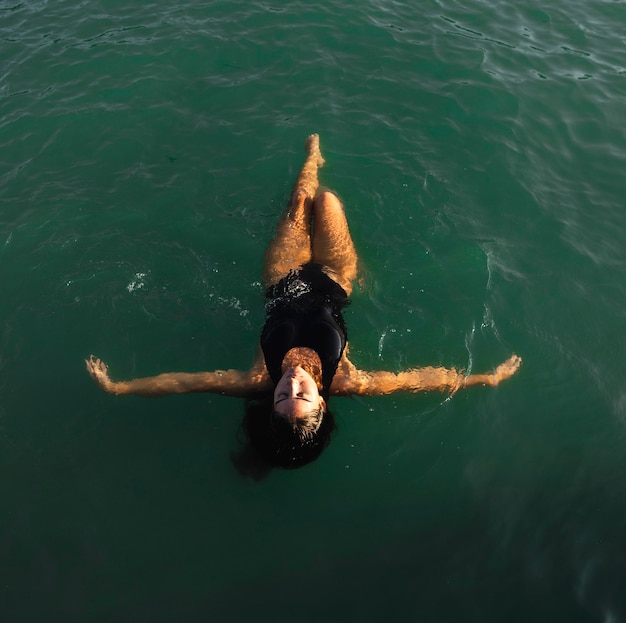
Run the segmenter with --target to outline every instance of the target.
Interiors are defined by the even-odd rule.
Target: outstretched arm
[[[475,374],[466,376],[460,371],[438,367],[427,367],[407,370],[397,373],[381,371],[365,371],[359,370],[344,356],[339,365],[331,387],[331,393],[335,395],[381,395],[399,391],[415,393],[423,391],[445,391],[454,392],[462,388],[474,385],[486,385],[495,386],[512,376],[517,371],[521,364],[521,357],[513,355],[491,373],[483,374]]]
[[[272,385],[261,355],[250,371],[228,370],[217,370],[213,372],[183,373],[167,373],[152,377],[138,378],[127,381],[111,381],[108,372],[108,366],[102,361],[91,355],[89,359],[85,361],[87,370],[96,384],[103,390],[114,395],[131,394],[145,396],[161,396],[171,394],[198,392],[208,392],[237,397],[248,397],[266,391],[271,391]]]

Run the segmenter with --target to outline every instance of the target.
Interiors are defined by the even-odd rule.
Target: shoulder
[[[347,343],[337,367],[330,389],[331,394],[338,395],[345,395],[358,394],[366,382],[363,376],[363,372],[357,369],[355,365],[350,360],[347,355],[348,349]]]

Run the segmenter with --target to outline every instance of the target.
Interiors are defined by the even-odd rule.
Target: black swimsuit
[[[344,289],[322,271],[321,264],[307,263],[298,270],[290,273],[275,285],[267,289],[266,296],[270,299],[266,305],[267,318],[261,334],[261,344],[267,368],[275,386],[282,376],[281,367],[284,356],[292,347],[310,347],[319,355],[322,365],[322,396],[328,397],[329,389],[347,340],[347,334],[341,310],[350,302]]]

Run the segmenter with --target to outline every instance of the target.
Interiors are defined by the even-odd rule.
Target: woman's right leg
[[[329,268],[329,275],[350,295],[352,288],[352,281],[356,279],[358,259],[350,233],[342,204],[335,194],[327,191],[320,194],[314,201],[313,261]]]
[[[321,154],[319,143],[319,134],[310,134],[305,141],[305,149],[307,153],[306,159],[295,183],[293,187],[293,193],[300,189],[304,190],[307,196],[312,200],[317,192],[319,186],[318,175],[318,170],[325,162]]]
[[[275,236],[269,245],[265,255],[264,272],[264,282],[266,288],[277,283],[291,271],[310,261],[312,256],[311,241],[311,219],[312,201],[318,187],[318,169],[324,162],[320,152],[318,135],[314,134],[308,137],[305,145],[307,152],[307,157],[295,183],[290,201],[279,222]]]

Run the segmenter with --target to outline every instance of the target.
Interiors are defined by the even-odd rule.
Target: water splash
[[[129,283],[126,288],[129,293],[132,293],[145,287],[145,278],[147,277],[147,273],[137,272]]]

